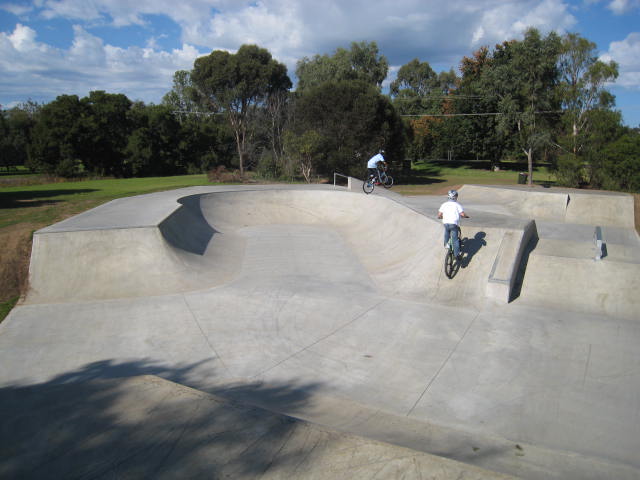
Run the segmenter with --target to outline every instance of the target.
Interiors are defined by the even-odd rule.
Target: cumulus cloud
[[[616,82],[617,85],[640,90],[640,33],[635,32],[628,35],[624,40],[611,43],[607,52],[600,57],[603,61],[615,60],[619,65],[620,74]]]
[[[617,15],[621,15],[630,12],[635,9],[640,9],[640,0],[613,0],[609,3],[608,8]]]
[[[22,98],[53,98],[61,94],[76,94],[83,97],[91,90],[105,90],[111,93],[125,93],[129,98],[157,102],[171,87],[174,71],[181,69],[190,69],[200,52],[194,47],[186,44],[181,48],[170,51],[159,51],[149,48],[120,48],[107,44],[78,25],[73,26],[74,37],[71,47],[65,50],[52,47],[38,41],[36,31],[19,23],[12,33],[0,33],[0,68],[4,73],[0,80],[0,89],[4,95]]]
[[[169,0],[34,0],[27,8],[18,3],[0,5],[1,9],[39,20],[62,19],[74,23],[72,44],[64,50],[39,42],[37,32],[26,25],[17,25],[12,32],[0,33],[0,67],[10,75],[0,79],[0,91],[34,96],[38,93],[84,93],[96,88],[126,93],[129,97],[158,102],[171,87],[171,77],[176,70],[192,68],[194,59],[215,49],[234,51],[244,43],[255,43],[269,50],[276,59],[286,64],[291,76],[300,58],[332,52],[339,47],[349,47],[352,41],[374,41],[389,61],[391,80],[399,67],[414,58],[427,61],[438,71],[457,67],[461,59],[483,45],[491,46],[521,36],[527,27],[537,27],[544,33],[554,30],[560,33],[573,30],[577,22],[566,0],[459,0],[452,2],[437,0],[396,0],[392,2],[369,0],[251,0],[191,0],[184,2]],[[96,35],[96,25],[117,32],[122,27],[139,27],[149,35],[139,46],[111,45],[107,39]],[[165,44],[165,31],[145,30],[157,15],[170,19],[182,36],[174,43],[181,46],[172,50],[161,50],[159,44]],[[638,47],[631,36],[619,45],[612,44],[609,54],[622,64],[619,50]],[[640,0],[613,0],[608,3],[613,11],[625,11],[637,4]]]

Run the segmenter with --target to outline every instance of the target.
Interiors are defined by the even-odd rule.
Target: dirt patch
[[[640,234],[640,194],[633,194],[634,198],[634,211],[635,227],[636,231]]]
[[[0,302],[5,302],[17,296],[20,296],[26,293],[28,285],[28,272],[32,240],[32,232],[39,227],[29,224],[19,224],[0,229],[0,244],[4,246],[0,251]]]

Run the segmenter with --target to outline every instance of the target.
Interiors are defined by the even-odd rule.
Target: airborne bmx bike
[[[387,166],[385,165],[377,169],[377,174],[375,175],[371,174],[363,183],[363,190],[367,195],[374,191],[375,185],[381,185],[385,188],[390,188],[393,184],[393,177],[387,174]]]
[[[458,237],[460,252],[460,256],[456,257],[454,253],[453,236],[454,235],[450,235],[448,241],[447,248],[444,259],[444,268],[445,274],[447,278],[452,279],[457,273],[460,268],[461,264],[462,251],[463,245],[463,240],[461,236],[461,231],[459,226],[458,228]]]

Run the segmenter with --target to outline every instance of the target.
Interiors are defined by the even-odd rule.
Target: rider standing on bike
[[[374,176],[374,181],[378,184],[378,172],[379,165],[383,165],[386,163],[383,156],[384,150],[380,150],[377,154],[373,156],[368,160],[367,165],[368,177]]]
[[[461,257],[459,239],[459,220],[461,217],[465,218],[469,218],[465,213],[463,207],[457,202],[458,196],[458,192],[455,190],[451,190],[447,193],[448,200],[441,205],[438,211],[438,218],[443,220],[444,228],[444,246],[447,250],[450,236],[453,236],[453,242],[454,254],[457,259]]]

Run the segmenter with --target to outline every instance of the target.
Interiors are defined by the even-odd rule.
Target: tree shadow
[[[32,207],[36,207],[44,205],[55,205],[61,201],[50,199],[53,197],[95,192],[95,189],[60,189],[58,190],[26,191],[14,191],[12,192],[0,191],[0,208],[6,209]]]
[[[28,386],[10,386],[0,389],[0,414],[3,420],[0,432],[0,477],[25,479],[96,478],[218,478],[257,477],[269,470],[292,470],[308,455],[313,443],[289,442],[294,435],[310,434],[308,425],[288,417],[232,402],[180,385],[199,364],[184,365],[173,368],[145,361],[118,362],[107,360],[64,373],[47,382]],[[289,411],[303,408],[319,384],[270,383],[226,387],[241,390],[243,396],[270,399]],[[170,379],[177,383],[162,380],[159,376]]]
[[[469,238],[465,237],[463,241],[464,246],[462,251],[463,255],[461,263],[461,268],[466,268],[470,264],[472,259],[478,252],[482,247],[487,245],[485,238],[486,238],[486,232],[482,231],[477,232],[473,238]]]

